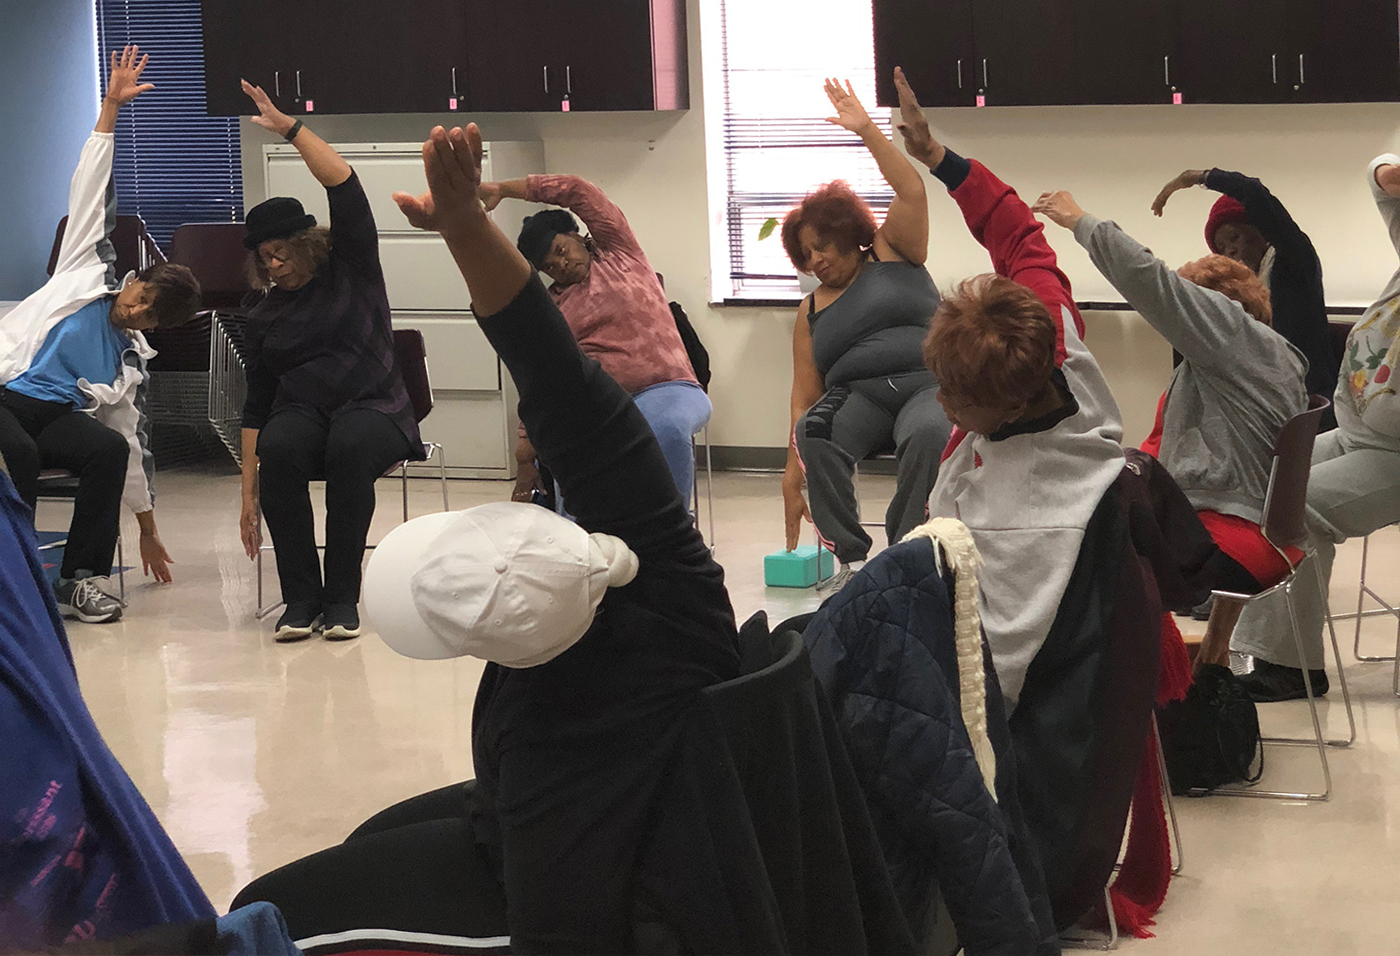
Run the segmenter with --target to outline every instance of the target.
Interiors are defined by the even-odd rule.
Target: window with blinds
[[[236,117],[206,117],[204,65],[200,0],[96,0],[96,10],[100,81],[105,93],[111,52],[133,42],[152,58],[141,79],[157,87],[122,110],[117,121],[114,175],[120,213],[141,215],[152,237],[164,248],[175,228],[186,222],[224,222],[241,220],[243,208],[239,121]]]
[[[816,185],[843,178],[882,216],[894,196],[859,138],[824,120],[835,113],[822,88],[826,76],[848,79],[877,124],[890,135],[889,111],[875,107],[872,8],[869,0],[712,0],[710,24],[717,28],[720,50],[707,75],[706,97],[723,96],[722,123],[712,109],[706,135],[722,137],[725,199],[722,234],[711,238],[727,247],[712,258],[717,266],[727,259],[728,280],[715,282],[714,294],[721,299],[790,299],[800,294],[796,273],[783,251],[779,230],[763,240],[758,236],[769,218],[779,220]]]

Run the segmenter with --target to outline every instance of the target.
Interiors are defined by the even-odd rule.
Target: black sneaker
[[[1302,670],[1276,664],[1256,658],[1254,671],[1238,678],[1239,684],[1256,703],[1275,702],[1306,699],[1307,695]],[[1330,686],[1325,669],[1310,670],[1313,693],[1316,698],[1326,695]]]
[[[299,642],[310,637],[321,626],[322,616],[320,601],[297,601],[289,604],[277,622],[274,641],[281,643]]]
[[[1194,620],[1203,622],[1209,620],[1214,598],[1213,596],[1207,598],[1205,602],[1193,608],[1191,612],[1191,616]]]
[[[326,640],[337,641],[353,639],[360,636],[360,624],[356,604],[333,604],[327,603],[325,607],[322,623],[322,634]]]
[[[60,582],[55,589],[56,602],[62,616],[74,618],[85,623],[106,623],[116,621],[121,617],[123,608],[121,601],[101,590],[92,578],[81,578]]]

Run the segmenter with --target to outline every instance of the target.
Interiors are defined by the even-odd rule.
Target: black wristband
[[[304,124],[302,120],[298,119],[283,137],[289,142],[292,142],[303,127]]]

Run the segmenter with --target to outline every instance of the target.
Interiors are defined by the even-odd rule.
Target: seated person
[[[1339,428],[1317,437],[1307,492],[1308,543],[1316,551],[1323,588],[1329,584],[1336,544],[1400,521],[1400,405],[1393,381],[1400,355],[1400,274],[1399,270],[1350,333],[1333,399]],[[1295,699],[1307,694],[1283,595],[1275,595],[1245,609],[1235,631],[1232,648],[1255,657],[1255,669],[1240,682],[1260,702]],[[1292,589],[1314,693],[1326,691],[1322,634],[1327,617],[1325,597],[1312,574],[1302,574]],[[1385,154],[1372,161],[1367,176],[1373,196],[1395,246],[1400,252],[1400,156]]]
[[[903,75],[897,74],[906,149],[949,188],[975,238],[989,250],[996,273],[965,280],[941,303],[928,334],[923,356],[940,383],[939,400],[955,428],[929,500],[929,517],[954,517],[967,525],[984,560],[982,620],[1008,709],[1015,709],[1029,667],[1051,630],[1092,515],[1124,467],[1119,411],[1101,371],[1083,341],[1083,327],[1067,277],[1060,270],[1040,224],[1016,193],[978,162],[965,159],[935,141]]]
[[[1215,168],[1207,170],[1186,170],[1165,185],[1153,204],[1153,212],[1160,217],[1169,197],[1176,191],[1198,185],[1224,194],[1212,206],[1205,228],[1205,239],[1210,252],[1236,260],[1258,275],[1270,293],[1274,329],[1300,350],[1308,362],[1306,383],[1310,393],[1327,396],[1335,389],[1339,363],[1328,321],[1321,262],[1311,241],[1282,204],[1258,179],[1240,173]],[[1331,430],[1337,423],[1331,408],[1324,415],[1319,431]]]
[[[936,399],[938,380],[923,364],[920,347],[940,297],[924,265],[927,257],[929,224],[925,189],[919,173],[874,124],[851,89],[829,80],[825,90],[838,115],[827,120],[861,137],[895,195],[879,227],[870,209],[843,181],[828,183],[807,196],[784,220],[781,234],[788,256],[798,271],[815,275],[822,285],[799,305],[793,336],[793,381],[790,406],[793,435],[783,481],[787,549],[797,546],[803,518],[813,521],[819,537],[841,562],[841,569],[818,589],[839,589],[865,561],[873,542],[861,524],[853,477],[856,463],[873,453],[893,448],[899,463],[896,490],[884,516],[887,542],[893,544],[924,520],[926,499],[938,472],[939,457],[951,429]],[[811,507],[803,498],[804,479]]]
[[[424,451],[412,403],[396,361],[390,311],[372,209],[355,172],[329,144],[275,107],[263,90],[244,81],[243,88],[260,111],[253,123],[290,139],[315,179],[327,190],[330,228],[320,227],[295,198],[275,197],[256,205],[246,217],[253,280],[266,294],[249,312],[244,340],[248,389],[242,416],[242,505],[239,533],[250,560],[261,546],[261,515],[267,516],[285,608],[275,627],[276,642],[304,641],[319,629],[327,640],[348,640],[360,635],[358,605],[366,540],[376,503],[374,484],[395,462],[424,459]],[[324,578],[317,548],[308,481],[326,480],[326,524]]]
[[[690,501],[696,468],[691,438],[708,423],[713,407],[698,382],[660,282],[622,211],[596,186],[577,176],[533,175],[524,179],[481,184],[482,199],[489,212],[505,197],[564,206],[527,217],[519,235],[518,248],[528,261],[554,281],[549,290],[584,353],[595,359],[631,395],[656,436],[683,501]],[[529,501],[537,480],[529,436],[521,434],[517,450],[517,487],[512,500]],[[582,220],[590,235],[581,236],[575,214]],[[559,506],[573,511],[566,499]]]
[[[170,582],[169,557],[157,532],[151,484],[154,463],[148,448],[144,410],[148,360],[155,355],[142,332],[182,325],[193,317],[200,301],[199,284],[184,266],[160,264],[116,282],[115,255],[109,236],[115,225],[115,196],[110,187],[116,119],[119,109],[153,87],[138,82],[148,59],[130,47],[112,55],[111,75],[95,129],[85,145],[71,184],[68,221],[52,278],[0,320],[0,450],[20,496],[33,514],[37,503],[39,473],[46,468],[68,469],[77,475],[78,485],[56,592],[60,613],[91,624],[120,619],[123,603],[100,589],[92,579],[110,574],[119,535],[121,506],[124,502],[138,517],[143,571],[161,582]]]
[[[105,743],[81,695],[70,649],[40,562],[29,511],[0,466],[0,731],[7,749],[0,796],[0,947],[7,952],[40,952],[66,943],[110,939],[170,923],[214,918],[214,909],[153,813]]]
[[[1187,264],[1175,273],[1115,224],[1085,213],[1066,192],[1045,193],[1034,208],[1056,223],[1073,231],[1093,262],[1133,308],[1182,355],[1162,404],[1160,449],[1143,448],[1157,456],[1195,508],[1217,545],[1239,565],[1239,581],[1216,584],[1222,590],[1251,594],[1277,582],[1289,571],[1289,564],[1263,536],[1261,525],[1274,444],[1285,423],[1309,405],[1304,379],[1307,364],[1299,350],[1270,327],[1269,293],[1257,277],[1238,261],[1214,254]],[[1216,599],[1198,661],[1223,665],[1228,656],[1228,640],[1242,605]]]
[[[430,194],[394,196],[413,226],[441,231],[468,284],[479,323],[519,387],[521,414],[541,460],[554,473],[577,526],[527,504],[503,503],[435,518],[452,522],[419,557],[393,549],[416,529],[412,523],[392,532],[371,560],[368,611],[394,645],[419,642],[418,656],[473,654],[489,659],[473,713],[473,762],[477,773],[478,837],[501,862],[512,949],[517,952],[631,952],[635,870],[646,828],[699,690],[739,675],[738,636],[722,573],[688,514],[657,440],[625,388],[578,348],[559,309],[520,252],[493,226],[478,198],[481,134],[471,125],[466,131],[435,129],[424,150]],[[387,619],[378,595],[382,587],[406,613]],[[516,545],[538,555],[532,576]],[[481,559],[493,541],[500,541],[501,557]],[[433,585],[433,566],[448,572]]]

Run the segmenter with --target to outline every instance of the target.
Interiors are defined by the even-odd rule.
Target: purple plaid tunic
[[[249,312],[245,343],[248,390],[242,417],[242,427],[260,429],[274,412],[294,408],[325,423],[352,409],[366,408],[380,411],[395,422],[421,459],[422,443],[411,402],[395,359],[389,303],[379,258],[376,226],[369,204],[356,173],[344,182],[329,188],[331,256],[309,283],[293,293],[275,288]]]

